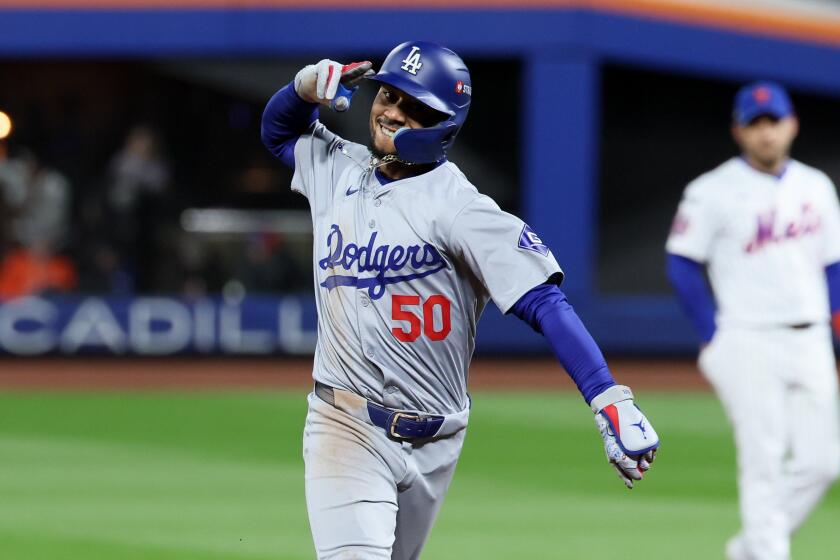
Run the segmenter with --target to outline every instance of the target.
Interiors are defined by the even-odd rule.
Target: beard
[[[373,136],[368,143],[368,148],[371,154],[376,158],[380,160],[388,154],[377,148],[374,141]]]
[[[783,150],[756,150],[750,155],[758,162],[765,167],[770,168],[778,166],[779,164],[787,159],[788,155],[787,151]]]
[[[392,152],[386,152],[380,149],[376,146],[375,139],[376,134],[375,127],[379,125],[373,122],[370,127],[370,136],[368,144],[368,148],[373,156],[380,160],[387,155],[396,155],[396,151],[395,147]]]

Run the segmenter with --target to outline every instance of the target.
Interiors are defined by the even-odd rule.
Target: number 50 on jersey
[[[443,341],[451,331],[451,308],[450,301],[444,296],[440,294],[432,295],[422,302],[419,295],[398,295],[394,294],[392,298],[392,321],[405,323],[400,326],[391,327],[392,332],[397,339],[403,342],[414,342],[422,335],[433,341]]]

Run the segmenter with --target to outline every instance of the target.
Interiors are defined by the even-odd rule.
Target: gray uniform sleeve
[[[450,250],[467,265],[486,289],[494,302],[502,312],[507,312],[526,292],[549,279],[558,283],[562,280],[563,272],[548,248],[532,230],[519,218],[501,210],[491,198],[480,195],[464,206],[454,219],[449,238]]]
[[[315,189],[321,187],[328,188],[329,175],[331,175],[334,151],[341,143],[341,139],[325,127],[320,121],[316,120],[312,124],[307,132],[300,136],[295,145],[295,169],[291,184],[291,189],[311,199]]]

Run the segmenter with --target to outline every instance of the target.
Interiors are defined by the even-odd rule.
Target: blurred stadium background
[[[840,180],[840,3],[832,0],[467,0],[411,2],[296,0],[0,0],[0,389],[0,558],[291,559],[313,558],[303,499],[300,440],[316,322],[310,268],[312,244],[306,200],[288,190],[292,173],[270,158],[258,139],[263,103],[303,65],[324,58],[380,61],[393,45],[412,38],[437,41],[458,51],[470,64],[476,93],[468,122],[451,156],[478,188],[529,222],[553,250],[567,274],[564,290],[609,356],[618,377],[636,386],[666,445],[651,479],[627,494],[604,463],[590,417],[536,334],[491,306],[481,321],[472,383],[476,406],[461,466],[424,557],[438,559],[600,557],[629,549],[650,559],[720,559],[723,540],[737,528],[732,442],[722,411],[693,368],[696,341],[665,281],[663,245],[683,185],[736,151],[728,132],[732,97],[739,84],[763,77],[789,86],[803,125],[793,155]],[[836,487],[793,544],[796,558],[837,558],[840,493]],[[371,90],[361,89],[349,117],[322,113],[322,120],[346,138],[365,141]]]

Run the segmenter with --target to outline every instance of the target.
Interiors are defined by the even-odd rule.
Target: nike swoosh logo
[[[352,186],[351,185],[346,191],[346,195],[349,196],[359,191],[359,188],[356,188],[354,191]]]

